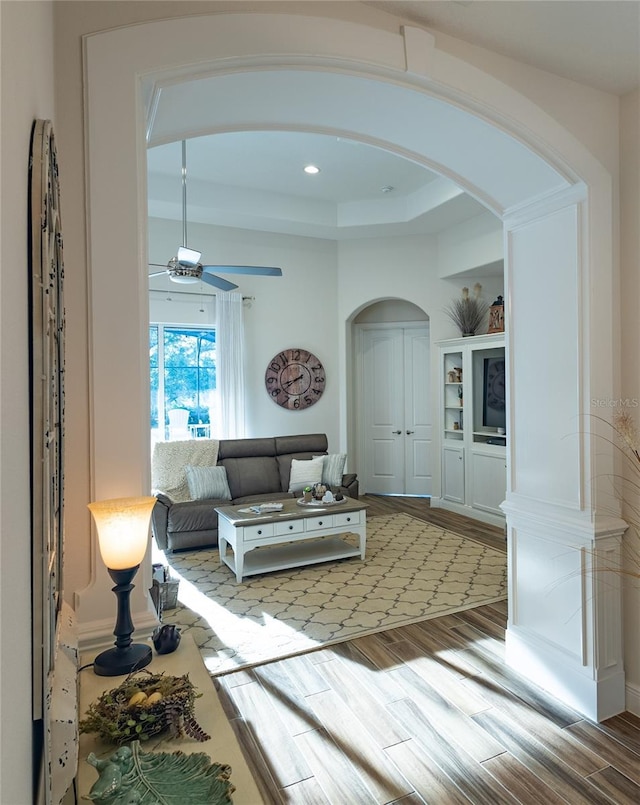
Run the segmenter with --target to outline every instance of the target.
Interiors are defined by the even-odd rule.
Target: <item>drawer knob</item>
[[[346,522],[350,522],[351,520],[350,516],[349,518],[348,516],[346,519]]]
[[[257,532],[259,536],[260,535],[262,534],[262,530],[258,530]]]
[[[318,525],[319,523],[319,525],[323,525],[323,521],[319,521]]]
[[[293,530],[293,525],[289,525],[289,530]]]

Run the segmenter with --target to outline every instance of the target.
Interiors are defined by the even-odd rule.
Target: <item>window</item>
[[[153,441],[176,438],[196,437],[210,437],[211,425],[215,421],[216,359],[216,337],[214,328],[181,327],[155,324],[150,326],[149,340],[150,350],[151,424]],[[170,427],[169,410],[186,409],[188,417],[180,435]]]

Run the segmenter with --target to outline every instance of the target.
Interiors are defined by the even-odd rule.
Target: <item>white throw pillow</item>
[[[228,483],[225,467],[211,466],[204,467],[187,465],[185,469],[189,491],[192,500],[207,499],[220,499],[231,500],[231,494]]]
[[[340,487],[342,483],[342,479],[347,456],[346,454],[330,454],[323,457],[324,459],[322,479],[322,483],[331,487]]]
[[[300,492],[307,486],[312,486],[317,483],[321,483],[324,460],[325,456],[321,456],[308,460],[302,460],[292,459],[290,477],[289,492]]]

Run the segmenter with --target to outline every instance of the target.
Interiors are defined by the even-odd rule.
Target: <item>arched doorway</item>
[[[509,368],[509,472],[506,508],[510,538],[510,616],[507,646],[509,662],[587,715],[599,719],[624,709],[619,593],[602,587],[589,571],[600,552],[617,553],[624,524],[615,517],[602,524],[594,518],[599,488],[591,480],[611,471],[611,453],[575,426],[588,411],[588,399],[607,396],[612,386],[611,178],[577,141],[524,97],[448,55],[441,58],[429,33],[403,27],[398,33],[333,20],[291,15],[220,14],[141,25],[86,37],[86,65],[92,307],[93,493],[98,497],[142,491],[148,486],[146,430],[128,414],[146,398],[143,350],[146,311],[144,129],[152,119],[163,125],[163,138],[174,139],[203,132],[279,127],[341,133],[405,154],[456,180],[503,219],[506,239],[507,357]],[[356,283],[342,276],[338,296],[340,322],[366,301],[382,295],[374,283]],[[79,599],[80,626],[100,619],[102,585],[92,585]],[[413,300],[420,291],[419,277],[399,277],[399,294]],[[130,262],[112,260],[114,241],[125,255],[138,255],[138,272],[133,276]],[[342,331],[339,357],[342,381],[347,381],[347,334]],[[350,416],[343,396],[339,413],[343,442],[348,440]],[[113,310],[118,308],[123,326],[115,339],[112,325]],[[548,376],[555,393],[541,393],[540,379]],[[111,383],[109,367],[119,365],[119,384]],[[134,603],[145,610],[141,594]]]
[[[368,494],[430,497],[432,493],[433,467],[437,460],[433,444],[433,416],[431,382],[429,318],[425,312],[414,304],[405,300],[388,299],[374,302],[357,313],[352,320],[354,351],[354,364],[352,396],[356,422],[355,444],[360,489]]]

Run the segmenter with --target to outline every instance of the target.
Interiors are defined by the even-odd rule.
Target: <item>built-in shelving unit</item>
[[[504,518],[500,505],[504,498],[506,487],[506,370],[504,333],[446,340],[439,343],[440,399],[440,430],[442,473],[441,496],[432,498],[432,505],[451,509],[488,522],[503,524]]]

